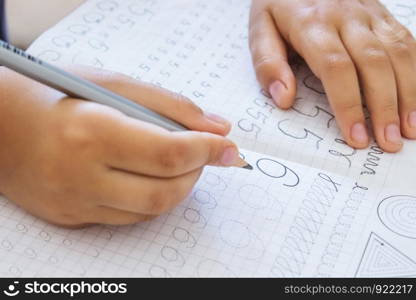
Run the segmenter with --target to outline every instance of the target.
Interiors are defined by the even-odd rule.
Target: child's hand
[[[204,132],[187,132],[171,133],[159,127],[127,117],[117,110],[91,102],[65,97],[60,93],[1,67],[0,74],[0,191],[8,197],[33,214],[54,223],[67,226],[76,226],[93,223],[127,224],[149,219],[169,210],[186,197],[199,177],[204,166],[208,164],[225,166],[235,163],[239,156],[235,145],[220,135],[226,135],[230,129],[229,123],[213,115],[205,114],[189,101],[177,95],[133,80],[121,75],[98,72],[87,69],[77,70],[78,74],[142,104],[195,130]]]
[[[277,105],[282,108],[291,108],[296,92],[295,78],[288,64],[286,43],[293,47],[306,61],[313,71],[322,81],[340,127],[347,142],[353,147],[362,148],[368,146],[369,141],[363,109],[364,99],[369,110],[377,142],[385,150],[391,152],[399,151],[402,146],[402,136],[416,140],[416,42],[411,33],[394,19],[387,10],[376,0],[253,0],[250,34],[250,45],[257,76],[264,88],[269,91]],[[360,87],[363,93],[363,100],[360,94]]]

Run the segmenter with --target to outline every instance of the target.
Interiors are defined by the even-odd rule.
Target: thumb
[[[296,80],[294,75],[288,62],[286,46],[275,24],[271,15],[266,11],[257,12],[253,9],[250,19],[250,49],[252,54],[253,64],[256,72],[257,78],[265,91],[269,92],[277,106],[283,109],[288,109],[293,105],[296,93]]]

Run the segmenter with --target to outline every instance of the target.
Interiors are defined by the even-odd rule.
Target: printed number
[[[264,124],[265,124],[267,119],[268,119],[268,116],[261,112],[256,110],[255,108],[248,108],[246,111],[248,115]]]
[[[288,119],[287,119],[280,121],[278,124],[278,128],[281,132],[287,136],[291,137],[298,140],[307,139],[311,136],[313,136],[316,140],[316,149],[319,149],[320,144],[323,140],[323,138],[321,137],[309,130],[304,128],[303,131],[304,131],[304,135],[302,136],[298,136],[288,132],[285,130],[284,130],[282,125],[287,122],[291,120]]]
[[[129,27],[133,27],[136,23],[136,22],[132,20],[132,19],[127,16],[122,14],[117,17],[117,19],[121,24],[129,26]]]
[[[179,227],[174,227],[176,228],[172,231],[172,235],[175,240],[183,244],[186,244],[186,247],[189,248],[194,248],[196,244],[196,240],[191,233],[187,230],[183,228]]]
[[[118,6],[117,2],[109,0],[103,0],[105,1],[100,1],[97,5],[98,8],[103,11],[109,11],[111,12],[115,10]]]
[[[140,69],[146,72],[149,72],[151,69],[148,65],[144,64],[140,64],[139,67]]]
[[[277,108],[271,104],[267,101],[257,98],[253,101],[257,106],[259,106],[261,108],[268,109],[268,112],[271,113]]]
[[[238,127],[243,131],[249,133],[253,133],[255,134],[255,138],[257,139],[260,132],[261,132],[262,128],[255,124],[249,120],[245,119],[243,119],[238,122]]]
[[[290,183],[285,183],[282,185],[289,187],[294,187],[298,185],[300,181],[300,178],[295,171],[283,164],[275,160],[266,158],[263,158],[258,160],[256,164],[258,169],[265,175],[269,177],[278,179],[287,177],[291,177]]]

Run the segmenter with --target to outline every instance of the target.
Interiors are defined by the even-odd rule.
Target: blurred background
[[[8,23],[9,36],[10,42],[16,46],[23,48],[27,48],[33,40],[43,32],[56,23],[83,2],[85,0],[34,0],[30,1],[26,0],[6,0],[6,11]]]

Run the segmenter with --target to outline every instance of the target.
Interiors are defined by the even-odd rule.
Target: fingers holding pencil
[[[108,158],[108,164],[113,167],[131,172],[161,177],[169,177],[184,174],[206,165],[243,167],[247,165],[240,157],[237,146],[232,142],[224,137],[229,131],[231,126],[229,122],[218,116],[204,112],[187,98],[169,91],[144,83],[140,82],[118,73],[106,72],[95,73],[93,69],[93,72],[85,72],[80,75],[112,91],[147,107],[154,111],[182,124],[193,131],[171,132],[152,124],[131,118],[127,118],[122,114],[102,106],[102,110],[109,112],[103,114],[102,124],[94,134],[95,139],[100,140]],[[96,119],[91,118],[87,115],[84,119],[87,126],[95,127]],[[146,159],[136,160],[139,155]],[[93,124],[88,125],[91,119]],[[91,68],[80,68],[87,70]]]
[[[2,106],[2,115],[11,130],[2,130],[2,140],[9,150],[5,160],[0,153],[1,189],[5,196],[36,216],[62,226],[75,227],[98,223],[113,224],[129,224],[150,219],[173,208],[189,194],[206,165],[227,166],[244,166],[235,144],[225,137],[229,129],[229,123],[208,116],[186,99],[160,89],[113,75],[97,75],[93,69],[77,71],[82,77],[92,79],[99,84],[143,104],[158,103],[159,107],[151,107],[156,111],[178,121],[183,119],[186,126],[195,131],[178,131],[172,132],[155,125],[129,117],[112,107],[64,95],[7,69],[0,68],[1,75],[5,82],[13,82],[12,87],[0,82],[5,99],[13,99],[13,105]],[[137,96],[146,94],[145,100]],[[21,93],[22,89],[31,93]],[[22,144],[31,146],[21,148]]]

